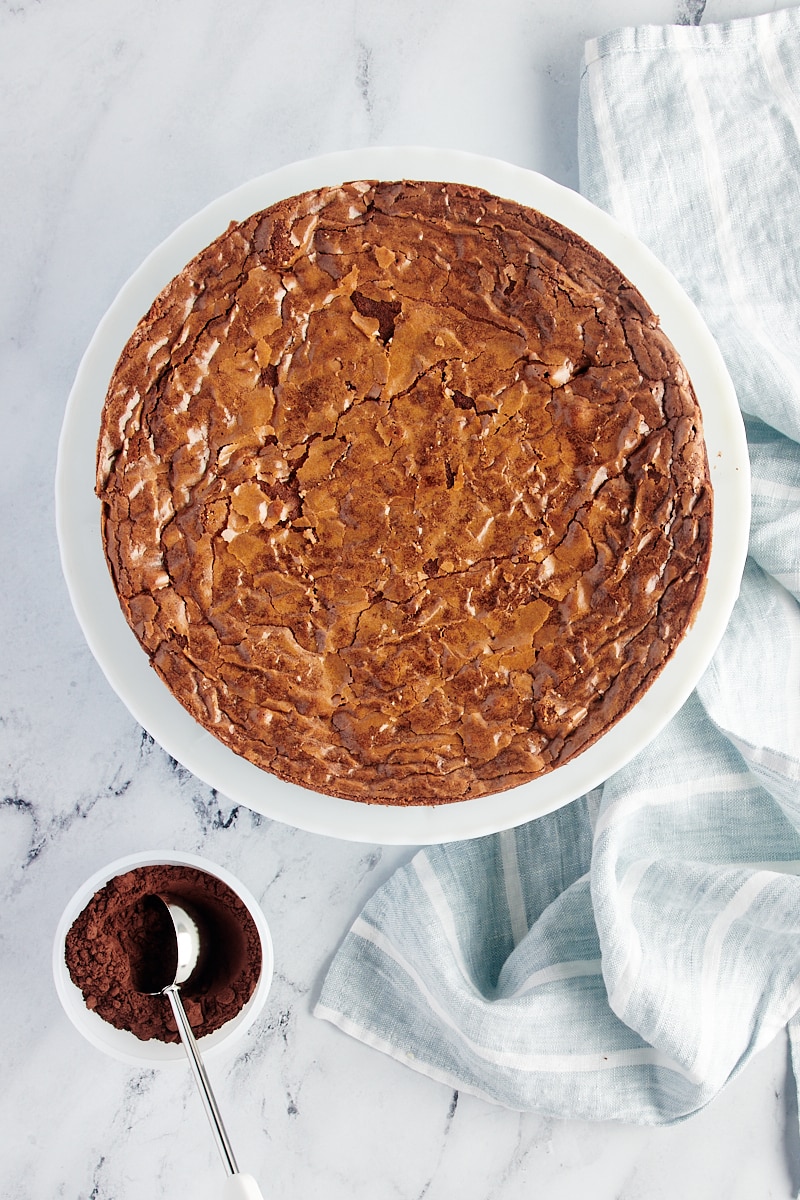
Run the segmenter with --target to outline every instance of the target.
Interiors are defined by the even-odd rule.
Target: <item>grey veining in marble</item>
[[[682,0],[677,7],[675,23],[681,25],[698,25],[702,22],[706,5],[706,0]]]
[[[143,732],[110,689],[83,640],[61,576],[53,515],[53,474],[63,408],[83,350],[118,288],[153,246],[210,199],[251,177],[298,158],[369,144],[441,144],[504,158],[576,186],[576,115],[583,41],[623,24],[717,22],[766,10],[751,0],[497,0],[392,0],[235,0],[224,6],[205,0],[69,0],[22,0],[0,6],[2,284],[0,288],[0,361],[3,415],[0,749],[3,755],[0,818],[0,1042],[2,1057],[0,1195],[11,1200],[111,1200],[220,1195],[220,1167],[188,1071],[131,1069],[97,1052],[68,1023],[53,988],[50,961],[54,929],[67,899],[83,880],[111,859],[146,848],[194,850],[239,875],[263,905],[275,942],[276,974],[263,1017],[235,1053],[214,1063],[213,1081],[242,1165],[260,1178],[266,1196],[424,1200],[573,1200],[786,1199],[793,1193],[787,1146],[793,1126],[785,1044],[780,1038],[699,1117],[669,1130],[587,1125],[504,1111],[431,1082],[310,1016],[317,989],[337,944],[369,895],[413,850],[349,844],[296,831],[237,807],[177,765]]]

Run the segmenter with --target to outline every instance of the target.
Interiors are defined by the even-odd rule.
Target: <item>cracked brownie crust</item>
[[[643,297],[602,254],[545,215],[470,187],[412,182],[358,182],[297,196],[232,226],[170,282],[128,341],[108,389],[98,447],[97,482],[106,555],[124,613],[157,672],[197,721],[240,755],[282,778],[332,796],[398,805],[451,803],[524,783],[571,759],[609,729],[652,683],[692,621],[703,592],[711,541],[712,498],[698,406],[685,370]]]

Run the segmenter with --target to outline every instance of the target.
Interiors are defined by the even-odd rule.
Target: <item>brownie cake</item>
[[[125,616],[161,678],[196,720],[238,754],[277,776],[323,793],[359,801],[404,805],[454,802],[522,784],[573,758],[614,725],[655,679],[691,623],[703,593],[711,544],[712,496],[699,409],[686,371],[644,298],[603,255],[540,212],[463,185],[361,181],[296,196],[232,225],[165,287],[126,345],[109,386],[98,445],[97,478],[105,552]]]

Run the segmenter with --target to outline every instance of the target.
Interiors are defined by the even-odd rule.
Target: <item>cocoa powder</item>
[[[261,942],[255,922],[243,901],[228,885],[214,875],[184,864],[160,864],[138,867],[114,878],[95,894],[67,932],[65,958],[71,978],[83,995],[87,1006],[116,1028],[127,1030],[141,1040],[179,1041],[179,1037],[168,1001],[164,996],[142,994],[137,988],[147,978],[162,987],[174,977],[176,962],[174,938],[162,906],[152,901],[154,895],[170,896],[195,913],[210,953],[202,956],[197,969],[181,988],[181,995],[193,1032],[200,1038],[221,1027],[241,1010],[254,991],[262,967]]]

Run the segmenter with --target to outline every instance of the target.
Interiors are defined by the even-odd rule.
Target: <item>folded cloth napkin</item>
[[[420,851],[376,893],[348,933],[323,983],[315,1013],[429,1076],[510,1107],[563,1117],[663,1124],[682,1120],[705,1104],[788,1022],[800,1076],[800,731],[800,89],[800,8],[716,26],[624,29],[586,45],[579,123],[581,190],[636,232],[679,278],[718,339],[745,414],[752,464],[753,530],[741,593],[723,641],[694,694],[657,739],[604,785],[561,810],[512,831]]]

